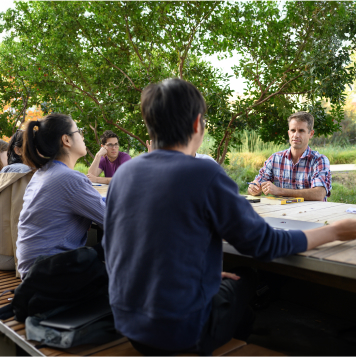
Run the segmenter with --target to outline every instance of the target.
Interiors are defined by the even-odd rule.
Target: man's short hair
[[[160,149],[180,145],[186,146],[193,135],[193,124],[200,112],[201,115],[201,123],[204,128],[203,117],[206,111],[206,104],[204,98],[196,87],[190,83],[180,79],[167,79],[157,84],[151,84],[144,89],[141,95],[141,107],[142,115],[147,127],[154,149]]]
[[[108,139],[111,138],[115,138],[119,139],[117,133],[116,135],[113,131],[109,130],[106,130],[100,137],[102,145],[105,145]]]
[[[292,119],[294,119],[298,121],[302,121],[307,123],[307,125],[309,132],[313,130],[314,122],[314,117],[309,113],[304,111],[300,111],[291,115],[288,119],[288,125]]]

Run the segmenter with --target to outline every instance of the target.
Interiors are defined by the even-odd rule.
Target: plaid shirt
[[[254,179],[260,182],[271,181],[278,187],[289,189],[304,189],[316,187],[324,187],[326,191],[326,195],[324,201],[330,196],[331,186],[330,162],[326,156],[322,155],[316,151],[312,151],[308,146],[306,150],[295,165],[293,163],[290,148],[284,151],[275,153],[265,162],[264,167],[260,169],[259,174]]]

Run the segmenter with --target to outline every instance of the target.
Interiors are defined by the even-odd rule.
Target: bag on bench
[[[82,247],[77,249],[50,256],[42,256],[38,257],[23,281],[15,290],[15,294],[11,305],[17,321],[25,322],[27,338],[38,341],[43,344],[55,347],[66,348],[87,343],[106,343],[122,336],[116,332],[108,298],[108,277],[105,265],[99,258],[95,249],[88,247]],[[56,327],[45,322],[46,320],[62,318],[66,316],[67,327],[63,325]],[[84,323],[72,323],[79,320]],[[93,320],[93,312],[96,317]]]
[[[74,306],[70,308],[67,306],[61,307],[45,313],[27,317],[25,322],[27,339],[34,340],[46,345],[59,348],[68,348],[83,344],[103,344],[119,338],[123,336],[116,332],[113,317],[107,296],[94,299],[84,304]]]
[[[12,303],[12,307],[17,321],[24,322],[27,317],[42,313],[67,305],[84,303],[96,296],[108,295],[108,276],[106,270],[105,264],[98,258],[97,253],[93,248],[87,247],[82,247],[77,249],[61,253],[51,256],[42,256],[38,257],[28,272],[22,283],[16,288]]]

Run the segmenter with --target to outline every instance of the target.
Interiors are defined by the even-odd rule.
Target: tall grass
[[[356,164],[356,147],[354,146],[349,146],[343,147],[332,145],[327,145],[329,146],[321,147],[312,147],[313,150],[317,150],[320,153],[328,157],[329,160],[331,164]]]
[[[272,142],[266,142],[268,143],[263,142],[258,134],[254,131],[247,130],[243,130],[239,135],[241,143],[238,147],[231,152],[248,152],[252,153],[257,152],[277,152],[285,149],[289,146],[286,144],[276,144]]]

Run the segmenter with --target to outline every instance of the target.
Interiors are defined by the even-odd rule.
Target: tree
[[[15,70],[31,90],[29,98],[41,106],[44,113],[51,111],[70,113],[79,125],[87,129],[86,139],[89,152],[95,150],[97,133],[110,128],[120,131],[120,144],[126,148],[132,147],[143,150],[148,135],[140,114],[140,93],[145,86],[169,77],[178,77],[191,81],[203,93],[208,105],[208,131],[216,139],[215,154],[217,160],[222,163],[231,147],[238,143],[237,130],[244,128],[257,129],[264,140],[285,140],[286,117],[296,109],[309,108],[316,117],[316,130],[323,134],[335,131],[342,114],[343,88],[355,74],[354,66],[346,69],[352,44],[344,45],[345,40],[354,38],[355,4],[346,2],[287,2],[282,6],[275,2],[94,2],[17,2],[15,10],[8,10],[2,17],[2,29],[9,32],[0,50],[0,59],[2,68]],[[236,76],[243,76],[247,82],[247,92],[232,103],[228,76],[201,59],[201,55],[217,53],[226,57],[235,50],[242,58],[234,67]],[[332,114],[325,114],[320,105],[321,98],[329,98],[333,106]]]
[[[272,2],[246,3],[241,7],[230,3],[214,21],[221,40],[216,46],[220,45],[220,50],[228,52],[235,50],[242,58],[234,68],[236,75],[240,75],[246,79],[247,89],[243,96],[234,103],[229,123],[222,128],[219,140],[216,145],[216,156],[221,163],[224,157],[221,153],[231,142],[234,138],[232,134],[238,128],[245,127],[257,130],[264,141],[281,141],[287,138],[287,125],[286,118],[294,111],[303,109],[311,112],[315,118],[315,128],[318,135],[331,133],[339,128],[339,123],[343,118],[344,91],[346,83],[351,83],[355,77],[355,66],[345,68],[350,62],[350,51],[355,49],[355,4],[346,2],[286,2],[282,10],[278,9],[278,3]],[[332,110],[328,115],[320,104],[322,98],[330,99]],[[219,28],[218,23],[229,24]]]

